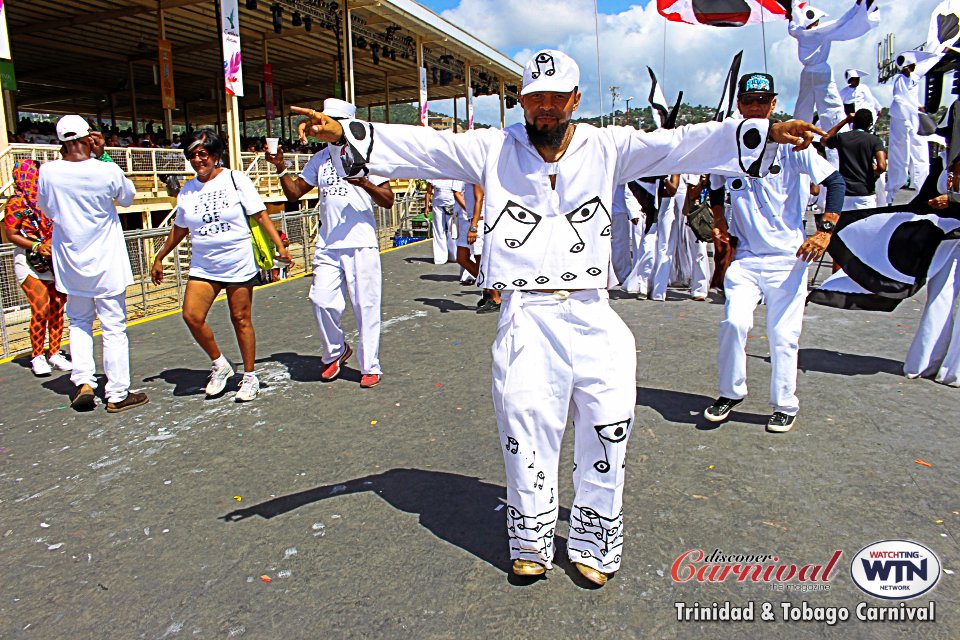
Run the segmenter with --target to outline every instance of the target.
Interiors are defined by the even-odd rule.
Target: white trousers
[[[104,370],[107,380],[104,390],[107,402],[120,402],[126,398],[130,387],[129,348],[126,332],[126,317],[125,292],[112,297],[98,298],[68,295],[65,312],[70,322],[70,352],[73,365],[71,380],[77,386],[84,384],[97,388],[96,369],[94,358],[93,327],[95,319],[99,318],[101,327]]]
[[[960,298],[960,251],[955,242],[942,244],[938,250],[950,251],[951,255],[944,266],[927,280],[927,299],[915,336],[905,359],[904,372],[908,377],[933,376],[937,382],[960,388],[960,320],[957,316],[957,303]]]
[[[896,117],[891,117],[888,150],[888,167],[886,185],[886,194],[887,204],[891,204],[896,193],[907,184],[909,178],[912,187],[916,189],[920,188],[925,180],[929,171],[929,150],[927,140],[917,134],[912,122]]]
[[[746,372],[746,346],[748,333],[753,328],[754,312],[762,297],[767,307],[767,332],[772,368],[770,387],[770,403],[774,410],[795,416],[799,409],[796,389],[798,352],[807,286],[807,263],[800,260],[791,261],[751,257],[733,260],[725,275],[725,299],[724,319],[720,322],[718,363],[719,379],[719,396],[740,400],[747,395]]]
[[[656,260],[656,249],[658,234],[658,225],[654,223],[646,234],[643,233],[643,222],[642,218],[634,228],[635,248],[632,269],[622,283],[622,287],[625,291],[646,296],[652,287],[653,274]]]
[[[683,232],[685,241],[684,246],[688,247],[688,253],[691,267],[690,288],[691,297],[704,297],[708,295],[711,272],[707,243],[698,241],[689,225],[684,224]]]
[[[456,259],[456,237],[457,217],[454,206],[440,207],[432,205],[432,225],[433,239],[432,243],[434,264],[443,264]]]
[[[575,489],[567,547],[570,560],[610,573],[619,569],[623,542],[623,494],[626,445],[634,417],[636,397],[636,353],[633,335],[609,304],[606,290],[575,291],[564,301],[554,294],[514,291],[504,292],[496,339],[493,346],[492,391],[506,469],[507,487],[507,523],[511,559],[523,558],[551,566],[559,510],[558,475],[560,447],[569,414],[575,429],[573,480]]]
[[[674,258],[677,252],[682,230],[681,226],[685,221],[682,211],[685,200],[685,185],[682,185],[676,196],[662,199],[658,213],[656,249],[656,258],[653,276],[653,284],[650,296],[652,300],[665,300],[666,294],[670,279]]]
[[[832,127],[845,117],[843,105],[829,63],[825,63],[804,67],[801,72],[797,99],[795,105],[794,118],[812,122],[815,110],[820,118],[818,126],[825,131]]]
[[[843,209],[845,211],[871,209],[877,207],[877,196],[875,195],[859,196],[844,196]]]
[[[634,225],[630,222],[628,213],[614,213],[612,217],[611,236],[611,260],[614,272],[618,282],[622,284],[630,272],[633,262],[633,253],[632,249],[633,241]]]
[[[317,252],[314,259],[314,278],[309,294],[317,321],[323,352],[323,361],[328,363],[342,356],[345,347],[344,334],[341,323],[346,304],[345,294],[349,294],[359,334],[357,350],[357,357],[362,374],[380,374],[379,350],[381,318],[381,296],[382,282],[380,256],[376,248],[367,247],[337,250],[325,249]]]

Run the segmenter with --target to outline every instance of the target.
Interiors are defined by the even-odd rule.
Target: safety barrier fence
[[[153,262],[169,231],[169,227],[163,228],[125,231],[126,245],[135,282],[129,287],[126,294],[128,320],[147,317],[180,308],[188,276],[190,261],[190,244],[188,236],[164,261],[164,280],[158,287],[152,284],[150,274]],[[2,335],[0,358],[30,352],[29,331],[30,307],[14,274],[13,260],[15,248],[12,244],[0,244],[0,328]],[[312,271],[312,262],[320,219],[316,209],[306,209],[294,212],[284,212],[271,216],[278,229],[285,232],[290,242],[289,251],[297,264],[286,275],[290,277]],[[412,203],[418,198],[416,193],[398,199],[390,210],[376,206],[377,233],[381,248],[393,246],[395,235],[407,225]]]

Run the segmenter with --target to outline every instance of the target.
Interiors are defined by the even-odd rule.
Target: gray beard
[[[559,125],[553,131],[539,131],[536,126],[528,122],[525,123],[525,128],[531,143],[536,147],[545,147],[553,149],[558,149],[561,145],[571,124],[569,120]]]

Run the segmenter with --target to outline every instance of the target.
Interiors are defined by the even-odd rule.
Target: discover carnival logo
[[[915,598],[927,592],[934,587],[940,578],[941,568],[940,560],[932,550],[918,543],[906,540],[884,540],[867,545],[852,558],[850,570],[853,581],[864,593],[881,599],[900,600]]]
[[[719,549],[714,549],[708,556],[702,549],[691,549],[681,554],[673,563],[670,574],[674,582],[683,583],[692,580],[703,583],[731,581],[760,583],[783,582],[794,580],[804,583],[827,583],[831,579],[831,575],[842,554],[842,550],[835,550],[827,562],[800,565],[793,563],[781,563],[777,554],[725,554]]]

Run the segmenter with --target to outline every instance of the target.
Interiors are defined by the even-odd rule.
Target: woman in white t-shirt
[[[259,392],[259,382],[254,371],[256,344],[251,315],[253,286],[259,282],[258,268],[255,261],[248,216],[258,223],[277,247],[278,254],[289,266],[293,263],[288,250],[283,244],[254,185],[244,173],[227,170],[219,165],[224,149],[222,141],[212,129],[200,129],[183,141],[184,153],[197,175],[185,184],[179,193],[174,224],[152,267],[152,281],[158,285],[163,279],[163,260],[189,233],[191,241],[191,264],[183,305],[183,318],[197,342],[212,360],[212,369],[205,389],[207,396],[216,396],[223,391],[234,370],[219,348],[206,318],[215,299],[224,288],[244,366],[244,376],[236,396],[237,401],[252,401]]]

